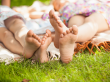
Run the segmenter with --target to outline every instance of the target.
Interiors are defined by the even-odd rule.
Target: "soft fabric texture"
[[[0,47],[0,62],[5,62],[6,65],[12,63],[16,61],[20,62],[24,60],[24,57],[20,55],[16,54],[15,54],[11,52],[7,49],[6,49],[1,46]],[[59,50],[55,48],[53,43],[51,43],[47,50],[47,56],[50,62],[51,61],[56,60],[60,60],[60,55]],[[32,59],[32,63],[36,58],[31,58]]]
[[[101,47],[105,49],[106,50],[110,50],[110,30],[104,32],[98,33],[89,41],[82,43],[77,43],[77,48],[73,51],[75,51],[74,54],[78,53],[79,52],[83,51],[87,48],[88,49],[90,53],[94,53],[93,48],[94,47],[98,48],[96,49],[100,51],[101,51],[99,47]],[[34,31],[34,33],[39,34],[43,34],[47,31],[45,30],[48,29],[52,31],[50,32],[54,32],[54,30],[49,21],[50,20],[44,21],[40,19],[36,19],[34,20],[30,20],[26,22],[27,27],[30,31],[30,29]],[[0,46],[0,62],[5,62],[5,64],[9,64],[14,62],[15,61],[22,61],[24,60],[23,56],[16,54],[15,54],[11,52],[7,49],[4,48]],[[60,60],[60,55],[59,50],[54,47],[53,43],[51,43],[47,51],[47,54],[49,55],[47,55],[49,59],[49,61],[56,60]],[[95,0],[90,0],[90,4],[91,2],[92,1],[97,1]],[[84,0],[84,1],[88,1],[86,0]],[[81,0],[79,0],[81,1],[83,1]]]
[[[95,51],[94,53],[93,48],[96,47],[98,51],[100,51],[101,53],[100,47],[107,51],[109,51],[110,49],[110,30],[105,31],[100,33],[97,33],[91,40],[81,43],[77,43],[77,48],[75,49],[75,53],[73,54],[77,54],[76,53],[84,51],[86,49],[91,53],[95,54]]]
[[[109,17],[110,12],[109,9],[110,9],[109,5],[106,4],[108,3],[103,2],[103,3],[99,1],[95,0],[88,1],[86,0],[78,0],[74,3],[67,3],[63,8],[59,10],[60,16],[60,18],[67,27],[68,23],[68,22],[71,17],[79,14],[83,14],[84,16],[88,16],[95,12],[101,13],[102,14],[109,25],[110,27],[110,15]],[[49,16],[49,15],[45,13],[44,13],[42,17],[43,21],[44,20],[50,17]]]

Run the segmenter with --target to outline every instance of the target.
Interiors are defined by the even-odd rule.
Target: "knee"
[[[75,25],[79,26],[83,24],[84,22],[85,17],[81,15],[76,15],[70,18],[68,23],[68,27],[73,27],[71,26]]]
[[[97,24],[94,18],[92,17],[86,17],[84,21],[84,23],[90,23],[94,25]]]
[[[23,24],[23,20],[19,18],[13,17],[11,17],[7,19],[4,21],[6,27],[8,28],[12,26],[13,25],[17,25],[22,22]]]
[[[86,17],[84,23],[88,23],[90,27],[91,26],[93,29],[94,30],[98,30],[98,25],[93,17]]]
[[[14,37],[13,34],[10,31],[5,31],[3,32],[3,39],[2,40],[3,42],[6,42],[8,40],[8,42],[10,42],[10,39],[12,42],[13,38]],[[12,39],[12,40],[11,40]]]
[[[12,25],[17,25],[21,23],[24,23],[22,19],[18,18],[13,18],[12,23]]]
[[[6,38],[13,37],[13,34],[9,31],[4,31],[3,35],[5,39]]]

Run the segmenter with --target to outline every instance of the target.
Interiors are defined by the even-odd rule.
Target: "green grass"
[[[22,5],[31,6],[32,5],[34,1],[36,1],[36,0],[9,0],[11,1],[11,7],[18,6],[24,6]],[[45,4],[48,5],[49,5],[50,1],[51,0],[37,0],[38,1],[40,1]],[[0,4],[1,4],[1,0],[0,0]]]
[[[36,62],[35,64],[31,64],[30,60],[26,60],[20,63],[16,62],[9,65],[5,65],[5,63],[0,63],[0,82],[20,82],[24,79],[27,79],[31,81],[29,82],[110,82],[110,53],[105,51],[101,52],[95,51],[96,55],[90,54],[86,51],[85,53],[78,53],[76,58],[74,55],[72,62],[68,64],[64,64],[58,61],[50,62],[49,62],[42,64]],[[27,0],[12,0],[11,5],[12,6],[30,5],[31,5],[33,0],[28,0],[28,2],[25,1]],[[49,1],[47,0],[39,0],[46,4],[48,4]]]
[[[68,64],[64,64],[59,61],[55,61],[42,64],[36,62],[35,64],[31,64],[30,60],[26,60],[20,63],[18,63],[16,62],[9,65],[6,65],[3,63],[0,64],[0,82],[20,82],[24,79],[27,79],[31,81],[29,82],[110,82],[110,53],[105,51],[101,52],[96,51],[96,55],[90,54],[87,52],[84,54],[83,52],[82,54],[80,53],[77,54],[77,57],[74,56],[72,62]]]

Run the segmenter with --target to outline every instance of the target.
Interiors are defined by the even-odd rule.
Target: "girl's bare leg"
[[[97,32],[101,32],[109,29],[108,26],[108,25],[104,18],[101,14],[96,12],[96,13],[91,14],[89,17],[84,17],[84,20],[82,17],[82,22],[80,21],[80,23],[76,23],[79,22],[79,21],[77,21],[77,18],[75,22],[73,20],[75,18],[72,18],[70,19],[68,24],[70,24],[67,26],[71,26],[70,27],[74,25],[79,25],[77,26],[79,27],[76,26],[77,29],[78,27],[78,39],[77,38],[76,42],[83,42],[91,39]],[[60,48],[60,44],[61,45],[59,41],[60,40],[60,36],[59,35],[63,33],[65,36],[66,34],[66,30],[68,30],[68,29],[61,21],[59,17],[55,15],[54,11],[51,10],[49,14],[50,16],[50,21],[55,30],[55,34],[54,43],[57,48]],[[72,30],[75,31],[75,30],[76,29]],[[73,23],[71,22],[73,21]],[[63,52],[63,49],[62,50]]]
[[[9,18],[4,21],[7,28],[13,33],[16,40],[22,45],[23,49],[23,55],[27,58],[33,57],[32,56],[36,50],[40,47],[41,43],[39,42],[41,41],[39,37],[30,30],[28,30],[22,19],[18,18],[12,17],[10,18]]]
[[[32,19],[36,19],[41,18],[44,13],[45,12],[31,12],[30,14],[29,12],[29,17]]]
[[[74,25],[78,26],[78,27],[82,25],[82,23],[83,25],[86,17],[82,15],[76,15],[72,17],[69,19],[68,26],[68,28],[72,27]]]
[[[82,15],[78,15],[74,16],[69,20],[68,25],[69,28],[73,26],[73,25],[77,25],[78,27],[78,38],[76,42],[84,42],[91,39],[97,32],[101,32],[110,29],[107,27],[109,27],[106,21],[105,22],[105,18],[104,18],[102,14],[101,16],[101,14],[96,12],[96,13],[91,14],[89,17],[86,17]],[[58,41],[55,41],[58,39],[54,39],[56,40],[54,41],[57,46],[56,46],[58,49],[58,43],[57,45]],[[58,19],[60,18],[56,17],[54,17]],[[51,12],[54,14],[56,13]]]
[[[12,33],[10,31],[3,27],[4,28],[0,28],[0,42],[2,42],[7,49],[14,53],[22,55],[20,54],[23,54],[23,48],[19,43],[14,37]]]
[[[78,24],[78,23],[81,18],[81,16],[79,20],[78,21],[78,17],[74,16],[69,20],[68,25],[70,27],[73,25],[78,25],[78,38],[76,42],[84,42],[91,39],[97,32],[101,32],[110,29],[107,27],[109,27],[106,21],[105,22],[105,18],[104,18],[102,14],[101,16],[101,14],[96,12],[96,13],[91,14],[89,17],[85,17],[83,21],[82,19],[82,24]]]
[[[54,45],[58,48],[59,48],[61,57],[61,61],[64,63],[70,63],[68,62],[72,61],[72,59],[74,52],[74,46],[77,39],[77,35],[78,31],[77,26],[73,26],[69,28],[66,27],[62,22],[54,13],[54,11],[50,11],[49,16],[50,14],[50,21],[55,30],[55,31]]]
[[[66,32],[66,30],[70,29],[68,28],[63,24],[61,23],[58,24],[58,22],[61,22],[60,18],[57,16],[53,10],[52,9],[49,13],[50,18],[50,22],[53,27],[54,27],[55,31],[54,44],[56,48],[59,48],[59,40],[60,36],[58,36],[64,32]]]
[[[41,42],[41,45],[39,49],[37,50],[36,51],[33,58],[35,58],[33,59],[39,62],[44,63],[48,61],[47,53],[47,49],[48,47],[52,41],[51,33],[50,30],[47,30],[46,33],[43,38]]]

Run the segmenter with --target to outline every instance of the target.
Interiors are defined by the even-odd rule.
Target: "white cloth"
[[[34,19],[26,21],[26,25],[29,30],[31,30],[36,34],[42,34],[46,33],[47,28],[48,29],[52,32],[54,32],[55,31],[51,24],[50,23],[49,19],[44,20],[40,19]]]
[[[14,11],[10,8],[6,6],[0,5],[0,27],[5,27],[4,22],[4,20],[10,17],[16,16],[19,17],[25,22],[25,21],[24,17],[20,14]]]

